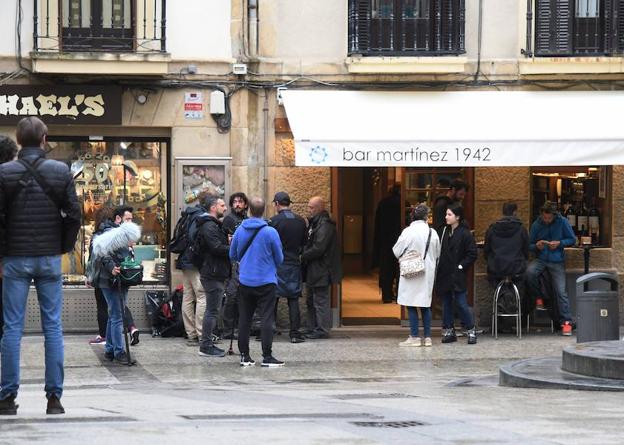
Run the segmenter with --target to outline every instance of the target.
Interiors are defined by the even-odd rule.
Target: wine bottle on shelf
[[[575,234],[577,233],[577,217],[576,212],[574,208],[574,205],[570,204],[568,204],[567,211],[566,209],[565,215],[571,227]]]
[[[600,245],[600,214],[597,208],[596,203],[596,198],[592,198],[592,203],[590,209],[588,213],[588,222],[589,232],[592,239],[592,245]]]
[[[578,208],[577,215],[577,225],[578,229],[579,237],[581,241],[581,244],[583,244],[582,239],[583,237],[587,237],[589,232],[589,224],[588,213],[586,209],[583,201],[581,201]]]

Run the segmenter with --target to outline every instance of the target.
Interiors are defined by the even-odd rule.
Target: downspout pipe
[[[257,58],[258,54],[258,0],[248,0],[249,29],[249,54],[252,59]]]

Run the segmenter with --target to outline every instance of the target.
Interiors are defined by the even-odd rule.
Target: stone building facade
[[[71,25],[60,2],[8,2],[0,8],[10,13],[0,15],[3,29],[12,30],[0,44],[0,86],[22,85],[113,84],[123,87],[120,124],[95,126],[68,123],[49,126],[51,136],[158,137],[168,140],[168,152],[162,173],[169,189],[167,227],[172,228],[183,205],[177,190],[176,161],[191,158],[226,158],[230,192],[239,190],[270,199],[276,191],[287,190],[293,199],[295,210],[305,215],[307,199],[314,194],[326,198],[334,215],[340,216],[342,201],[338,168],[295,167],[295,143],[286,112],[278,100],[279,88],[445,91],[540,90],[545,88],[567,90],[618,89],[624,75],[621,53],[600,52],[544,55],[539,53],[534,20],[527,20],[544,2],[538,0],[424,1],[274,0],[154,1],[123,26],[131,30],[128,48],[71,48]],[[459,35],[447,53],[424,50],[354,51],[354,22],[358,7],[373,8],[360,21],[384,16],[383,4],[396,9],[419,4],[419,17],[434,20],[436,8],[444,8]],[[489,224],[498,217],[502,203],[511,199],[518,203],[521,219],[530,224],[532,203],[532,171],[530,167],[489,168],[473,168],[473,189],[468,198],[473,202],[475,237],[482,238]],[[624,274],[624,232],[616,221],[624,206],[623,169],[617,166],[610,170],[608,218],[614,227],[605,247],[592,251],[592,268]],[[491,289],[486,282],[482,258],[475,268],[475,308],[481,325],[489,325]],[[211,91],[224,90],[232,121],[222,129],[209,113]],[[201,116],[189,118],[186,112],[187,93],[202,92]],[[572,248],[568,254],[568,269],[582,270],[582,252]],[[335,289],[335,323],[340,324],[340,288]],[[18,39],[13,11],[20,6],[23,10]],[[0,121],[0,132],[12,134],[12,126]],[[114,0],[110,4],[123,9],[131,0]],[[174,287],[180,280],[174,271],[166,286]],[[246,65],[246,74],[233,73],[236,63]],[[87,5],[100,0],[69,1],[69,5]],[[399,180],[402,174],[399,168],[388,177]],[[14,50],[22,47],[18,58]]]

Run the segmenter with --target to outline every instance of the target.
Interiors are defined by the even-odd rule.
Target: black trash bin
[[[576,280],[577,339],[577,343],[596,341],[619,340],[619,296],[617,275],[613,274],[596,272],[583,275]]]

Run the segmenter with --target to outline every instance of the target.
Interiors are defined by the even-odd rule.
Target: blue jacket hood
[[[260,218],[259,218],[254,217],[243,220],[243,221],[241,225],[244,229],[250,230],[254,230],[258,228],[263,226],[267,226],[268,224],[264,219]]]

